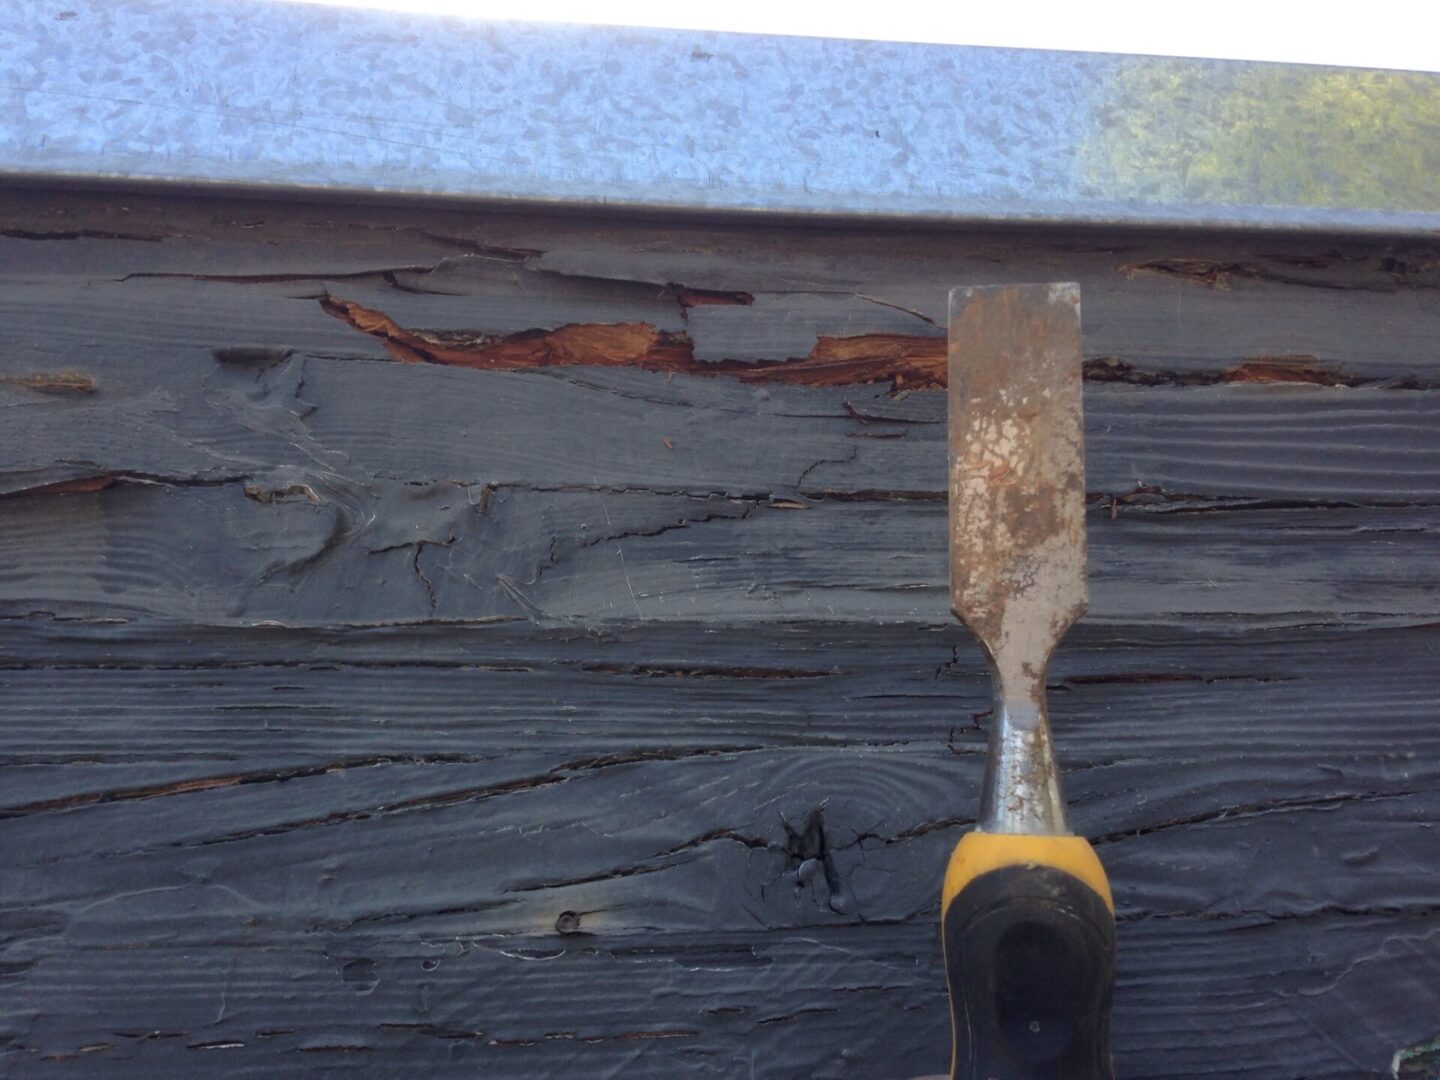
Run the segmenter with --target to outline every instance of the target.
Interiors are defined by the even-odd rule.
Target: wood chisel
[[[986,775],[977,827],[961,839],[950,858],[942,892],[942,933],[953,1026],[952,1080],[1109,1080],[1113,1075],[1109,1035],[1114,966],[1114,907],[1106,875],[1089,842],[1070,833],[1046,715],[1046,672],[1052,651],[1087,604],[1079,286],[1061,283],[955,289],[949,297],[949,489],[952,610],[980,641],[989,662],[994,694]]]

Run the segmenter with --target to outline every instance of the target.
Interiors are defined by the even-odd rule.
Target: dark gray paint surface
[[[949,1046],[935,920],[943,860],[977,808],[988,691],[981,656],[946,610],[942,393],[891,388],[882,336],[924,358],[945,288],[970,281],[1074,279],[1084,288],[1093,607],[1054,660],[1050,689],[1073,823],[1098,844],[1115,884],[1122,945],[1116,1041],[1121,1076],[1415,1077],[1440,1026],[1440,882],[1436,874],[1440,453],[1438,250],[1367,242],[1012,232],[909,236],[266,204],[12,195],[0,215],[0,857],[0,1061],[12,1076],[358,1075],[904,1077],[941,1069]],[[410,362],[320,304],[341,297],[476,356],[505,334],[626,321],[689,337],[695,364],[672,371],[566,363],[492,371]],[[820,339],[878,335],[866,382],[794,373]],[[776,360],[788,383],[745,375]]]

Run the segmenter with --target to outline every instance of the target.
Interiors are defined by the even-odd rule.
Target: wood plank
[[[775,646],[744,631],[572,633],[478,628],[464,641],[437,627],[322,636],[300,630],[210,632],[40,622],[8,628],[5,790],[69,801],[0,820],[7,850],[31,853],[12,878],[8,959],[31,1010],[6,1022],[12,1055],[74,1054],[87,1045],[118,1071],[183,1070],[190,1046],[245,1043],[237,1067],[310,1067],[302,1046],[346,1045],[373,1061],[527,1075],[555,1067],[729,1070],[737,1048],[768,1036],[777,1016],[831,1016],[835,1030],[793,1038],[756,1066],[763,1075],[840,1066],[810,1056],[876,1011],[895,1016],[904,1058],[888,1057],[895,1040],[853,1043],[850,1069],[931,1068],[945,1028],[933,956],[933,878],[976,802],[984,733],[971,722],[987,701],[982,661],[957,628],[918,651],[913,627],[795,627]],[[1213,635],[1084,627],[1056,663],[1058,730],[1077,821],[1102,843],[1125,921],[1121,1035],[1133,1029],[1137,1069],[1166,1047],[1171,1075],[1226,1074],[1238,1054],[1263,1075],[1277,1029],[1305,1075],[1380,1075],[1380,1039],[1420,1039],[1433,1011],[1433,876],[1425,872],[1434,812],[1433,629],[1373,632],[1301,630]],[[527,981],[537,960],[569,952],[552,923],[574,910],[598,979],[636,985],[631,963],[675,955],[704,1008],[745,1000],[763,1009],[689,1024],[694,1054],[611,1058],[595,1049],[636,1030],[632,997],[610,993],[603,1008]],[[751,955],[768,969],[781,960],[747,927],[759,920],[808,948],[825,929],[867,928],[843,953],[864,965],[902,963],[906,981],[878,973],[866,997],[809,953],[789,958],[773,991],[757,987]],[[409,973],[458,944],[506,966],[449,986]],[[563,1058],[532,1024],[580,1009],[595,1020],[581,1058]],[[820,807],[829,865],[801,889],[792,832]],[[1299,1037],[1306,1025],[1366,1016],[1378,994],[1388,1004],[1385,1028],[1358,1022],[1327,1044]],[[497,1057],[449,1058],[453,1039],[415,1034],[436,1023]],[[100,1028],[67,1012],[74,986],[85,986]],[[912,945],[900,957],[878,928],[898,918]],[[642,1030],[669,1030],[670,1013],[646,1004]],[[1224,1039],[1195,1029],[1195,1015],[1225,1018]],[[113,948],[140,944],[117,983]],[[1304,996],[1275,995],[1278,962]],[[413,1010],[417,992],[444,1010],[439,1022]],[[1232,943],[1265,928],[1259,951]],[[790,669],[821,656],[831,669]],[[139,1034],[182,1030],[176,1042]]]
[[[178,910],[139,887],[182,879],[193,859],[211,860],[269,921],[288,922],[300,887],[333,852],[344,852],[351,889],[324,894],[337,928],[403,915],[410,928],[532,934],[551,908],[594,910],[610,932],[702,930],[720,925],[907,920],[934,914],[933,877],[975,809],[982,774],[988,686],[981,657],[961,634],[814,625],[781,657],[747,631],[698,626],[575,636],[496,626],[471,645],[433,656],[421,631],[340,639],[322,656],[292,656],[271,636],[262,661],[248,654],[244,633],[213,636],[208,648],[172,630],[161,660],[111,649],[59,668],[14,655],[0,677],[8,710],[0,832],[19,857],[8,895],[31,906],[79,908],[70,929],[145,941],[158,931],[204,939],[218,914],[177,891]],[[1167,647],[1114,628],[1090,627],[1060,654],[1053,673],[1058,736],[1076,824],[1106,849],[1122,915],[1310,914],[1318,908],[1423,907],[1434,902],[1427,852],[1437,756],[1430,673],[1433,630],[1246,633],[1243,653],[1221,636],[1174,631]],[[824,862],[812,892],[778,887],[809,856]],[[826,848],[801,857],[794,834],[814,816]],[[101,717],[107,721],[57,726],[55,717]],[[784,665],[820,656],[832,666],[806,669]],[[678,656],[708,660],[700,670],[675,667]],[[485,865],[481,879],[453,869]],[[1354,721],[1361,700],[1371,721]]]
[[[26,495],[0,503],[0,612],[47,612],[57,616],[165,617],[197,624],[237,625],[263,621],[294,625],[521,619],[578,626],[639,620],[780,623],[821,613],[827,620],[949,623],[944,503],[936,500],[780,500],[427,484],[374,480],[353,487],[306,471],[267,482],[118,482],[100,490]],[[1422,623],[1440,620],[1440,568],[1433,556],[1440,515],[1437,506],[1257,508],[1202,500],[1117,503],[1098,497],[1090,513],[1092,621],[1178,625],[1197,618],[1243,619],[1259,625],[1335,623],[1355,620]],[[156,531],[156,521],[180,522],[179,528]]]
[[[649,936],[617,941],[585,933],[528,938],[386,936],[338,941],[320,932],[301,942],[220,941],[199,946],[156,945],[123,953],[58,943],[62,927],[37,920],[20,930],[36,941],[20,979],[32,1003],[25,1016],[10,995],[0,1015],[11,1040],[2,1052],[9,1069],[84,1077],[180,1075],[223,1067],[227,1076],[310,1076],[318,1069],[455,1076],[517,1077],[569,1073],[597,1076],[916,1076],[944,1067],[949,1025],[933,926],[812,927],[800,932]],[[1288,922],[1162,920],[1124,925],[1115,1026],[1117,1068],[1122,1076],[1388,1078],[1393,1054],[1429,1039],[1440,981],[1433,944],[1440,925],[1430,916],[1327,916]],[[1404,1003],[1378,1031],[1364,1004],[1375,997]],[[106,1026],[67,1019],[77,987]],[[1195,1016],[1214,1016],[1214,1026],[1197,1026]]]
[[[326,328],[315,304],[281,299],[286,293],[307,297],[350,280],[386,300],[381,309],[435,326],[510,333],[518,308],[475,290],[449,308],[406,290],[456,287],[444,281],[452,266],[509,267],[525,281],[518,310],[548,311],[535,325],[592,321],[607,303],[624,312],[629,301],[676,284],[695,289],[750,293],[757,301],[747,313],[706,305],[687,312],[703,358],[782,358],[808,352],[807,336],[896,331],[938,338],[947,289],[953,285],[1033,278],[1078,280],[1085,296],[1086,354],[1118,357],[1155,370],[1214,371],[1250,358],[1304,354],[1364,378],[1433,377],[1440,350],[1440,309],[1433,301],[1440,274],[1433,246],[1331,238],[1217,238],[1196,234],[1007,234],[1002,232],[894,234],[879,232],[547,219],[515,215],[308,207],[230,201],[189,208],[136,196],[122,211],[103,198],[12,193],[0,215],[0,275],[12,281],[5,321],[23,329],[16,343],[39,354],[89,355],[88,343],[109,336],[111,349],[140,342],[124,332],[140,318],[157,318],[159,340],[215,342],[216,336],[329,352],[343,349],[344,327]],[[352,331],[349,351],[369,355],[373,345]],[[151,273],[225,280],[130,277]],[[82,292],[59,290],[61,276]]]
[[[0,385],[8,421],[0,433],[0,485],[10,491],[110,472],[133,472],[160,478],[213,480],[299,469],[353,483],[378,477],[407,481],[753,495],[863,492],[936,494],[943,491],[942,393],[913,393],[896,402],[880,388],[752,386],[733,381],[605,369],[557,369],[555,373],[474,371],[425,365],[363,362],[261,353],[259,365],[195,351],[137,361],[96,361],[80,370],[100,388],[94,392],[43,393],[18,385]],[[1091,491],[1124,498],[1145,487],[1159,494],[1370,503],[1440,500],[1440,452],[1434,434],[1440,412],[1440,391],[1251,384],[1187,387],[1091,385],[1086,390],[1088,483]],[[34,369],[54,376],[68,369],[52,365]]]

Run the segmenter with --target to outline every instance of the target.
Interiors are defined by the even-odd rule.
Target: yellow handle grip
[[[1077,877],[1101,896],[1113,915],[1114,904],[1107,876],[1091,845],[1081,836],[1042,836],[973,832],[964,835],[953,851],[945,877],[942,898],[942,919],[951,902],[970,881],[984,873],[1007,866],[1022,865],[1049,866]]]

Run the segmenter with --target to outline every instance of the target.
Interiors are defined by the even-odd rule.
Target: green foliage
[[[1149,200],[1440,211],[1440,77],[1416,73],[1268,65],[1217,65],[1143,59],[1123,61],[1097,110],[1098,127],[1081,138],[1080,168],[1093,193],[1113,193]]]

